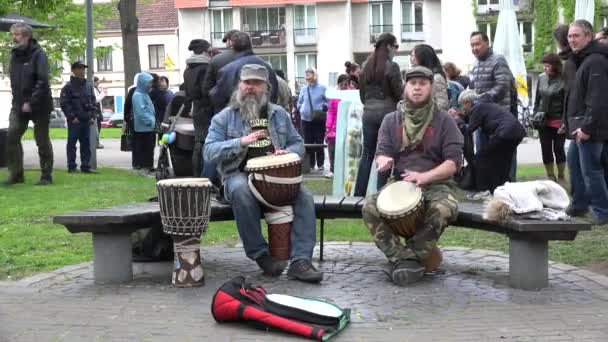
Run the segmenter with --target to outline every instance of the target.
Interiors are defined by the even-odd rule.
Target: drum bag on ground
[[[342,309],[332,304],[318,300],[277,294],[269,294],[260,286],[255,287],[245,281],[245,277],[237,277],[222,285],[214,296],[211,309],[214,318],[218,323],[231,322],[244,322],[251,323],[255,326],[262,329],[276,329],[320,341],[326,341],[334,337],[345,328],[350,321],[350,309]]]

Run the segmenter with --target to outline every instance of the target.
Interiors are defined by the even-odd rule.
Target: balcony
[[[255,49],[255,47],[286,46],[286,32],[282,29],[277,30],[251,31],[245,31],[250,35],[252,44]]]
[[[423,24],[402,24],[401,35],[401,42],[410,42],[425,41],[425,34],[423,31]]]
[[[315,45],[317,42],[316,28],[298,28],[294,30],[294,43],[296,46],[311,45]]]
[[[213,47],[216,48],[224,47],[225,43],[221,41],[227,32],[211,32],[211,39],[210,41]]]
[[[386,32],[391,33],[393,32],[393,25],[370,25],[370,43],[375,44],[381,34]]]

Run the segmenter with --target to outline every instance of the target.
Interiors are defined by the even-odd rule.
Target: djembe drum
[[[212,184],[207,178],[182,178],[180,179],[168,179],[157,182],[157,187],[161,218],[164,232],[170,235],[174,242],[174,268],[172,276],[172,284],[177,287],[189,287],[200,286],[204,284],[204,274],[200,254],[200,244],[201,236],[207,231],[210,213],[210,203]]]
[[[268,225],[269,247],[271,256],[279,260],[288,260],[290,256],[291,226],[293,219],[293,206],[299,191],[302,180],[301,169],[301,158],[293,152],[287,154],[258,157],[248,160],[245,169],[249,174],[249,185],[254,195],[265,207],[264,217]]]
[[[409,239],[416,233],[416,227],[422,223],[425,208],[424,205],[424,197],[421,188],[410,182],[402,181],[397,181],[386,186],[380,193],[377,200],[377,208],[380,215],[386,224],[390,227],[394,234]],[[442,253],[436,245],[431,252],[430,256],[423,260],[421,262],[427,272],[435,271],[438,267],[442,260]]]

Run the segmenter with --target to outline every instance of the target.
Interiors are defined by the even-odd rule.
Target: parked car
[[[62,110],[58,108],[55,109],[50,112],[50,120],[49,127],[52,128],[66,128],[67,126],[66,122],[66,118]]]
[[[101,127],[103,128],[107,128],[108,127],[108,123],[110,119],[110,118],[114,113],[111,111],[105,110],[102,112],[103,118],[103,119],[101,123]]]
[[[114,113],[109,119],[107,125],[108,128],[121,128],[123,123],[124,118],[124,114],[122,113]]]

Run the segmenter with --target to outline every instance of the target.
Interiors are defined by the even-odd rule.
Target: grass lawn
[[[101,139],[117,139],[121,137],[122,132],[122,128],[101,128]],[[67,128],[50,128],[50,139],[67,139]],[[33,133],[33,128],[28,128],[26,132],[23,137],[24,140],[34,140]]]
[[[9,188],[0,188],[0,280],[15,279],[92,259],[91,234],[71,234],[62,226],[51,224],[52,217],[57,214],[82,209],[113,206],[127,203],[144,201],[155,195],[154,180],[136,175],[126,170],[102,169],[99,175],[68,174],[63,170],[54,172],[55,185],[47,187],[37,187],[32,184],[38,179],[38,171],[26,171],[27,183]],[[608,261],[608,230],[604,227],[599,227],[590,232],[582,232],[574,242],[551,242],[550,259],[579,266]],[[503,235],[469,229],[449,227],[441,238],[440,244],[444,246],[457,246],[504,251],[508,250],[508,239]],[[371,241],[370,235],[361,220],[342,219],[326,221],[326,241]],[[230,244],[238,242],[238,235],[233,222],[210,223],[207,235],[203,239],[203,244],[225,243]],[[307,186],[317,194],[330,193],[331,185],[327,179],[307,180]],[[544,172],[541,167],[522,167],[519,171],[520,180],[543,177]],[[6,179],[6,171],[1,170],[0,179]]]

